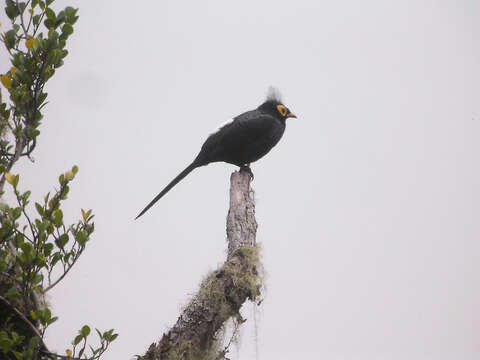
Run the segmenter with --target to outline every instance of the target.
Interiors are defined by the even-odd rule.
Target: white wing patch
[[[233,122],[234,118],[227,120],[220,124],[210,135],[212,135],[218,132],[219,131],[225,126]]]

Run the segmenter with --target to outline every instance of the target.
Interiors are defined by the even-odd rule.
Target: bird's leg
[[[254,175],[249,165],[251,164],[245,164],[240,166],[240,172],[246,172],[250,177],[252,181],[254,179]]]

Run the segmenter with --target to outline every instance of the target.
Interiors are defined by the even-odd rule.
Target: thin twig
[[[15,193],[18,204],[22,209],[22,212],[25,217],[26,218],[30,228],[34,240],[36,240],[38,234],[35,231],[35,229],[32,223],[30,218],[25,210],[25,208],[21,202],[20,200],[19,193],[16,189]]]
[[[42,12],[41,16],[40,16],[38,24],[37,23],[36,28],[34,24],[34,28],[33,35],[31,36],[35,37],[36,33],[40,27],[40,23],[41,24],[46,12],[46,6],[45,8]]]
[[[24,11],[21,11],[18,0],[16,2],[17,11],[18,10],[20,14],[20,16],[21,26],[24,32],[25,36],[26,39],[27,37],[28,32],[27,30],[24,23],[23,14]],[[26,4],[24,10],[27,7],[30,2],[29,0]]]
[[[80,248],[79,251],[73,259],[72,263],[68,266],[64,272],[55,282],[51,284],[45,289],[41,292],[44,294],[50,290],[55,286],[64,278],[74,265],[78,259],[80,255],[83,251],[84,247],[82,248]]]
[[[29,30],[32,23],[34,11],[32,7],[31,11],[32,9],[32,14],[31,12],[30,17],[27,27],[27,34]],[[28,7],[28,2],[27,5],[26,7]]]

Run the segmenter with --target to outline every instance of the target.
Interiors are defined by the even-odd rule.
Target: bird
[[[160,192],[138,215],[135,219],[139,218],[178,183],[196,168],[217,162],[229,163],[240,167],[240,171],[246,171],[253,180],[253,174],[250,168],[250,164],[258,160],[267,154],[279,141],[283,136],[288,118],[298,118],[282,102],[279,91],[270,87],[265,101],[255,109],[243,113],[224,123],[214,132],[208,136],[195,159]]]

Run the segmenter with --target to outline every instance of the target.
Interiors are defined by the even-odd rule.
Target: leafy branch
[[[23,156],[30,157],[37,144],[37,138],[40,133],[39,126],[43,117],[41,110],[46,103],[47,93],[43,91],[45,84],[64,63],[64,59],[69,52],[65,49],[68,37],[73,33],[73,24],[78,20],[77,9],[68,6],[57,14],[49,6],[54,0],[35,0],[24,2],[6,0],[5,11],[12,23],[12,29],[2,34],[1,39],[11,57],[12,66],[8,72],[0,76],[0,81],[9,94],[10,106],[3,102],[0,93],[0,134],[4,134],[8,131],[13,137],[13,141],[9,141],[4,135],[0,142],[0,194],[3,190],[5,179],[5,173],[9,173],[17,160]],[[43,25],[49,31],[45,33],[39,32],[44,18]]]
[[[103,332],[97,331],[99,345],[95,347],[88,345],[89,326],[83,326],[72,342],[72,349],[66,349],[66,356],[50,352],[44,342],[44,337],[49,326],[58,320],[45,300],[45,294],[65,279],[82,254],[94,231],[92,210],[81,210],[81,218],[72,224],[65,224],[62,204],[67,198],[71,183],[78,171],[77,165],[58,177],[59,187],[52,194],[48,193],[41,202],[35,202],[35,214],[30,211],[31,192],[20,190],[20,175],[11,173],[13,167],[20,158],[26,157],[33,161],[31,156],[37,145],[47,95],[45,85],[63,64],[68,52],[65,47],[78,18],[76,9],[69,7],[57,12],[51,7],[54,0],[35,0],[23,1],[5,0],[5,11],[11,22],[11,29],[1,34],[0,39],[8,53],[12,67],[0,76],[0,82],[3,87],[0,91],[0,201],[6,183],[11,185],[14,204],[0,203],[0,359],[81,359],[98,360],[117,336],[113,329]],[[7,92],[8,100],[2,98],[2,90]]]

